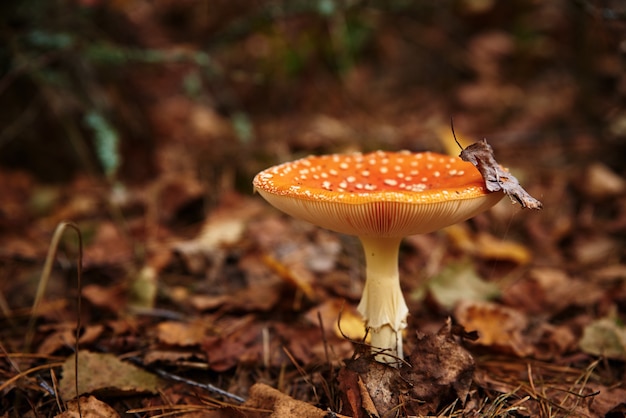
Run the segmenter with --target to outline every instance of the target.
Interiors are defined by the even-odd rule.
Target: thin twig
[[[451,131],[453,135],[453,137],[456,143],[460,148],[462,150],[464,149],[457,139],[454,128],[453,119],[452,115],[450,118],[450,123]]]
[[[245,399],[239,396],[226,391],[213,385],[209,383],[202,383],[173,374],[161,369],[155,368],[148,369],[163,378],[187,384],[191,386],[197,387],[210,392],[216,393],[222,396],[226,397],[235,401],[241,403],[245,402]],[[141,366],[143,366],[141,362],[138,358],[130,358],[133,362]]]
[[[79,416],[82,417],[81,406],[80,408],[78,378],[79,374],[78,367],[78,349],[81,326],[81,297],[80,293],[83,255],[82,250],[83,246],[82,241],[82,235],[78,226],[72,222],[65,221],[58,224],[53,235],[51,243],[49,247],[31,311],[31,315],[28,323],[24,341],[25,351],[30,351],[31,346],[34,335],[35,323],[37,316],[37,312],[45,293],[50,277],[54,261],[59,244],[64,232],[67,228],[71,228],[77,233],[79,244],[79,250],[77,268],[78,301],[77,308],[77,321],[75,335],[75,348],[76,352],[75,359],[75,387]]]
[[[51,273],[56,253],[64,231],[68,226],[78,230],[76,225],[70,222],[61,222],[56,228],[51,241],[40,278],[34,301],[31,310],[31,316],[28,323],[24,341],[24,351],[30,351],[31,346],[34,335],[34,328],[38,310],[46,290]]]
[[[56,363],[50,363],[37,366],[24,371],[12,377],[0,384],[0,392],[4,391],[6,388],[21,378],[33,373],[37,372],[41,370],[50,369],[63,366],[63,363],[60,362]]]

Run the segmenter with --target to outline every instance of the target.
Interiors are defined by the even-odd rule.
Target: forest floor
[[[63,9],[26,17],[13,10],[9,70],[0,80],[3,128],[0,145],[0,417],[80,416],[278,417],[403,416],[507,417],[626,417],[626,221],[626,11],[583,2],[523,5],[519,2],[448,2],[444,5],[371,5],[360,2],[258,2],[241,0],[210,7],[201,2],[73,1],[63,6],[81,12],[69,27]],[[507,198],[471,220],[429,234],[406,237],[400,251],[401,286],[411,312],[404,338],[407,363],[397,369],[378,364],[371,356],[357,307],[363,288],[364,260],[358,239],[325,230],[280,213],[252,191],[252,177],[269,166],[312,154],[377,150],[433,151],[457,156],[460,151],[450,132],[450,117],[463,147],[486,137],[499,160],[544,207],[527,211]],[[33,66],[17,67],[18,57]]]

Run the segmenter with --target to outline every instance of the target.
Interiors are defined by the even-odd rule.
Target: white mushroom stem
[[[364,317],[371,336],[372,349],[376,352],[381,352],[375,357],[378,361],[388,363],[397,363],[399,359],[403,359],[402,338],[402,331],[407,325],[406,320],[409,311],[400,288],[398,262],[399,249],[402,238],[360,237],[364,249],[366,264],[366,279],[362,297],[357,309]]]

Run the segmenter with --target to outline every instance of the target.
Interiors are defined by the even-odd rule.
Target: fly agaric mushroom
[[[503,192],[489,192],[479,171],[473,165],[458,158],[429,152],[418,153],[377,151],[372,153],[339,154],[308,157],[269,168],[257,174],[253,181],[254,188],[272,205],[291,216],[337,232],[358,236],[364,249],[366,264],[366,279],[362,297],[357,309],[363,316],[370,331],[373,350],[380,351],[375,358],[379,361],[391,363],[403,358],[402,331],[406,326],[408,309],[400,287],[398,267],[399,246],[402,238],[409,235],[428,233],[470,218],[492,207],[503,197]]]

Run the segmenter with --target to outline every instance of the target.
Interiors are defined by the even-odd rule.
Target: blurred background
[[[0,164],[6,168],[21,168],[44,183],[67,182],[81,172],[96,175],[120,185],[148,183],[164,173],[183,172],[197,177],[213,198],[232,188],[247,192],[252,175],[269,164],[311,153],[377,149],[444,150],[441,140],[453,116],[458,133],[469,143],[487,136],[499,156],[509,164],[571,169],[582,160],[600,159],[617,170],[622,163],[626,130],[626,71],[626,10],[622,1],[540,1],[446,0],[437,2],[297,0],[284,1],[232,0],[200,1],[196,0],[24,0],[3,2],[0,56]],[[531,161],[516,158],[522,151]]]

